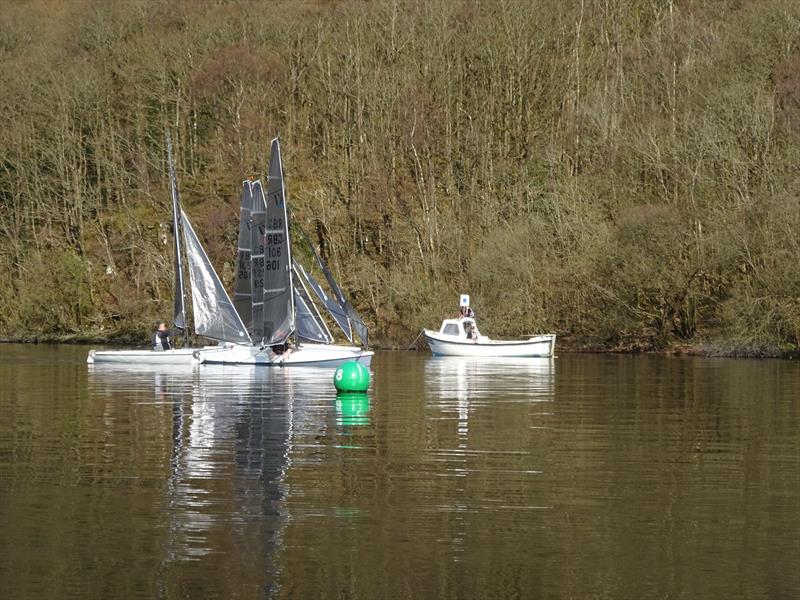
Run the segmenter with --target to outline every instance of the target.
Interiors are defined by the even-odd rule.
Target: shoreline
[[[578,342],[560,338],[557,351],[576,354],[609,354],[642,355],[683,356],[713,358],[739,358],[792,360],[800,357],[800,348],[790,348],[780,349],[775,347],[736,345],[731,342],[724,344],[719,343],[677,344],[661,349],[648,348],[644,345],[619,346],[608,346],[587,342]],[[0,344],[65,345],[97,345],[118,347],[125,346],[139,349],[148,347],[147,338],[137,335],[106,336],[87,334],[67,334],[65,335],[35,335],[20,337],[0,337]],[[420,344],[412,348],[397,344],[378,343],[370,348],[374,350],[390,351],[427,352],[427,348]]]

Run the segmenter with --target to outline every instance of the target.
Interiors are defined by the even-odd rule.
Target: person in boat
[[[171,332],[168,330],[165,322],[159,322],[157,325],[153,340],[153,351],[164,351],[172,349],[171,340]]]
[[[478,334],[477,329],[472,322],[467,322],[465,325],[465,331],[467,339],[477,343],[478,338]]]
[[[285,361],[291,353],[293,351],[293,347],[289,339],[286,339],[283,343],[270,346],[271,350],[279,362],[285,362]]]
[[[473,318],[474,320],[475,316],[474,311],[469,306],[465,306],[460,308],[459,314],[459,318]]]

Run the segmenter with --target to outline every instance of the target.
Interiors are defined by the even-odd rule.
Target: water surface
[[[796,598],[800,591],[800,366],[793,362],[630,356],[564,355],[554,360],[484,362],[407,353],[379,353],[374,360],[373,384],[367,394],[336,398],[331,371],[224,367],[122,370],[84,364],[87,347],[6,345],[0,347],[0,589],[3,598]]]

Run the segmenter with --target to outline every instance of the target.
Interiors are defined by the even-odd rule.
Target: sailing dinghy
[[[226,292],[188,218],[180,206],[172,155],[171,139],[167,136],[167,145],[173,212],[175,289],[173,322],[176,328],[184,331],[188,343],[188,336],[182,254],[182,246],[185,251],[190,277],[195,334],[220,342],[218,346],[172,348],[166,351],[146,350],[91,350],[87,358],[88,364],[143,365],[195,365],[194,352],[201,351],[210,354],[222,351],[231,346],[251,343],[247,329]],[[247,203],[243,197],[242,206]]]
[[[333,293],[333,297],[327,295],[317,281],[293,258],[279,139],[275,138],[272,142],[266,194],[260,181],[250,182],[249,204],[241,209],[237,276],[242,281],[249,280],[250,286],[236,284],[235,302],[240,315],[244,315],[251,343],[231,345],[223,349],[199,350],[194,353],[195,361],[202,364],[229,364],[268,366],[299,366],[334,367],[348,361],[357,361],[369,368],[373,352],[355,345],[337,345],[331,332],[312,298],[313,293],[351,344],[354,332],[366,349],[368,345],[368,331],[313,245],[308,244]]]

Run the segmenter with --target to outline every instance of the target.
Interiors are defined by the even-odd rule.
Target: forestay
[[[205,337],[223,342],[250,343],[250,338],[245,327],[212,266],[186,214],[180,211],[192,289],[193,312],[196,333]]]

